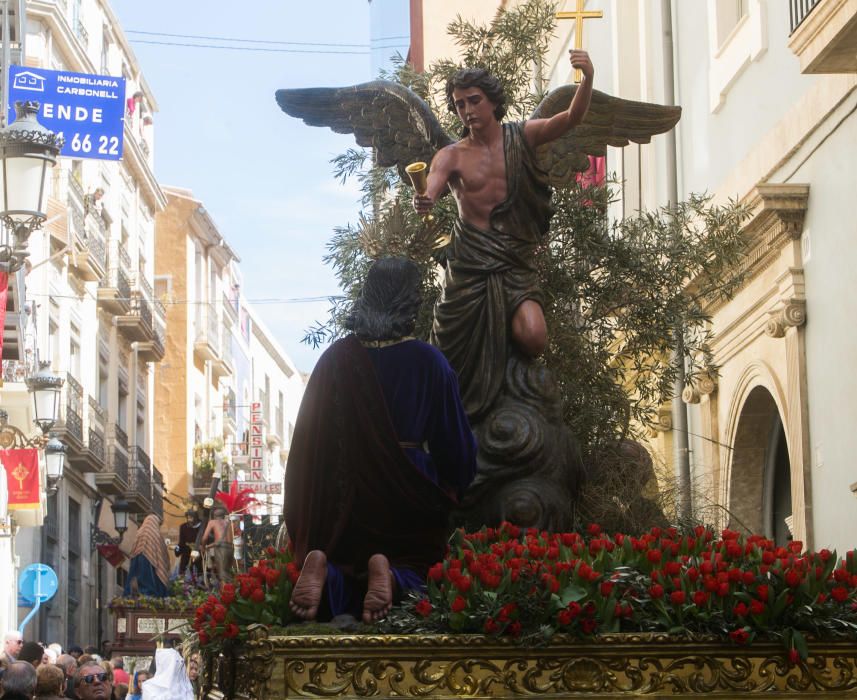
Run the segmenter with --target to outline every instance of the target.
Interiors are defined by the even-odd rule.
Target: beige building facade
[[[30,399],[22,381],[40,360],[65,381],[56,433],[67,449],[65,472],[56,493],[44,496],[43,507],[28,520],[19,519],[14,542],[17,570],[37,561],[54,567],[62,585],[27,628],[25,637],[69,644],[97,644],[111,633],[106,604],[122,589],[129,561],[112,567],[100,553],[96,533],[116,538],[110,506],[121,497],[128,502],[132,518],[119,548],[128,555],[141,518],[162,508],[162,486],[157,466],[152,462],[153,428],[153,367],[163,357],[164,311],[153,294],[155,214],[167,203],[153,175],[153,115],[158,108],[108,2],[38,2],[26,2],[26,66],[126,77],[129,101],[125,116],[123,160],[107,161],[60,158],[52,174],[47,222],[30,240],[30,264],[24,275],[25,293],[16,300],[21,332],[16,361],[4,363],[5,384],[0,391],[0,405],[10,413],[10,421],[31,435]],[[18,609],[3,627],[15,627],[29,610]],[[2,594],[14,600],[14,585]]]
[[[762,0],[687,2],[635,0],[589,0],[586,11],[601,11],[604,18],[585,21],[582,41],[596,67],[595,88],[626,98],[682,105],[674,152],[668,138],[656,137],[651,144],[608,150],[608,169],[622,179],[620,197],[610,213],[617,218],[666,205],[674,195],[684,199],[692,192],[712,192],[719,203],[733,197],[748,206],[746,284],[733,300],[712,309],[718,377],[685,390],[689,423],[686,445],[689,450],[696,515],[720,525],[740,525],[783,541],[794,537],[813,547],[850,548],[857,528],[857,469],[853,465],[855,412],[850,399],[857,387],[857,375],[851,366],[857,343],[847,321],[855,314],[854,191],[854,145],[857,141],[857,5],[836,0],[797,3]],[[444,28],[455,15],[488,21],[499,8],[519,4],[511,2],[411,4],[412,54],[427,64],[441,55],[455,55]],[[559,22],[545,78],[550,88],[572,81],[566,52],[575,42],[575,23]],[[674,436],[667,404],[653,450],[666,464],[672,460]],[[577,2],[564,0],[557,10],[574,11]]]
[[[156,294],[165,302],[169,332],[165,345],[165,359],[156,372],[155,410],[162,419],[155,428],[155,458],[163,471],[169,502],[165,512],[165,536],[176,542],[185,509],[201,503],[210,493],[215,472],[222,477],[221,489],[227,489],[230,479],[237,479],[256,489],[261,503],[253,512],[258,516],[282,513],[282,483],[290,438],[303,388],[303,378],[243,296],[240,261],[203,205],[189,190],[166,186],[167,206],[157,217]],[[254,443],[251,428],[262,436]]]

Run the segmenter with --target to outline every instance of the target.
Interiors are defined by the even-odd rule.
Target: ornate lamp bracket
[[[43,449],[50,437],[43,435],[36,435],[29,438],[17,427],[8,423],[8,412],[0,408],[0,449],[21,449],[30,448]]]

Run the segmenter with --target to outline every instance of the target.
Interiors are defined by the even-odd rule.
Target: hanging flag
[[[40,504],[40,483],[38,449],[32,448],[18,449],[0,450],[0,461],[4,465],[8,488],[8,510],[25,510],[38,508]]]
[[[4,272],[0,272],[0,388],[3,384],[2,373],[2,352],[7,300],[8,288],[8,273]]]
[[[97,550],[114,568],[119,566],[124,560],[125,556],[117,544],[100,544],[96,546]]]
[[[586,171],[577,174],[577,182],[582,186],[587,187],[602,186],[606,179],[606,156],[596,156],[588,155],[590,166]]]

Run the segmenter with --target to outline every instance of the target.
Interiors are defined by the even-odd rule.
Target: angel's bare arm
[[[422,215],[428,213],[442,194],[448,189],[449,182],[455,171],[456,156],[455,145],[442,148],[432,159],[427,180],[427,192],[423,195],[415,195],[413,201],[414,207],[418,213]]]
[[[594,73],[594,69],[587,53],[581,50],[571,50],[570,60],[573,67],[581,70],[583,77],[567,110],[558,113],[547,119],[532,119],[525,122],[524,129],[525,138],[531,147],[536,147],[554,140],[558,138],[580,123],[588,110],[592,94]]]

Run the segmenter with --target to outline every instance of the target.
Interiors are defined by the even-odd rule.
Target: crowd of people
[[[15,630],[5,633],[3,653],[0,657],[0,700],[60,700],[67,698],[82,700],[192,700],[196,695],[199,671],[199,659],[191,656],[187,664],[176,649],[158,649],[152,664],[145,669],[132,669],[131,674],[127,671],[122,657],[103,658],[96,647],[71,646],[66,651],[58,644],[43,645],[32,641],[24,641],[21,633]]]

